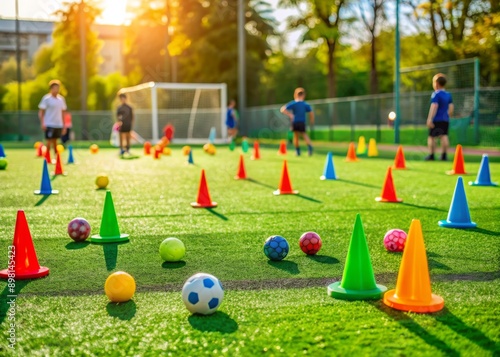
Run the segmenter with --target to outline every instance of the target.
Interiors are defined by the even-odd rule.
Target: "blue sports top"
[[[437,103],[438,107],[437,106],[437,111],[435,117],[433,118],[433,122],[449,122],[449,118],[448,111],[449,104],[453,103],[452,97],[450,93],[443,90],[436,90],[431,97],[431,103]]]
[[[226,125],[230,126],[234,126],[235,121],[233,115],[233,108],[228,108],[226,116]]]
[[[312,111],[311,106],[304,101],[295,101],[295,100],[286,104],[286,110],[293,112],[294,118],[293,122],[306,122],[306,113],[307,113]]]

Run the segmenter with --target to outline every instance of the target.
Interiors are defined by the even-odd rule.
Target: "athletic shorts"
[[[231,122],[226,122],[226,125],[228,129],[232,129],[236,127],[236,123],[233,121]]]
[[[45,138],[48,139],[57,139],[61,137],[62,132],[62,128],[58,128],[46,127],[45,134]]]
[[[304,122],[293,122],[292,126],[292,130],[295,132],[305,132],[306,130],[306,123]]]
[[[432,137],[439,137],[444,135],[448,135],[449,122],[440,121],[438,122],[434,122],[434,128],[430,129],[429,130],[429,136]]]
[[[119,132],[122,133],[127,133],[131,131],[131,126],[129,125],[122,124],[119,129]]]
[[[61,140],[63,144],[69,141],[70,139],[70,134],[71,128],[67,128],[65,134],[61,136]]]

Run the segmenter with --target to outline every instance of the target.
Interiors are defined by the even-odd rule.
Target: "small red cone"
[[[144,147],[144,153],[145,155],[149,155],[151,154],[151,150],[152,146],[150,142],[148,141],[147,140],[144,144],[143,149]]]
[[[244,156],[240,154],[240,158],[238,171],[236,176],[235,177],[236,180],[243,179],[247,179],[246,172],[244,164]]]
[[[253,154],[251,158],[253,160],[257,160],[261,158],[260,156],[260,152],[259,143],[258,141],[254,141],[254,147]],[[286,150],[286,147],[285,148]]]
[[[38,146],[36,154],[37,157],[42,157],[44,156],[43,151],[43,150],[45,147],[43,144],[39,146]]]
[[[378,197],[374,200],[381,202],[391,202],[398,203],[404,201],[401,199],[397,198],[395,189],[392,176],[392,170],[390,166],[387,171],[382,191],[381,196],[382,197]]]
[[[54,175],[67,175],[65,174],[67,173],[63,172],[62,165],[59,152],[57,154],[56,165]]]
[[[291,194],[296,194],[300,193],[296,190],[293,190],[292,187],[291,181],[290,179],[286,160],[284,160],[281,179],[278,190],[274,191],[274,195]]]
[[[286,140],[281,140],[279,149],[278,154],[279,155],[286,155],[287,151],[286,142]]]
[[[348,151],[347,154],[345,161],[348,162],[354,162],[359,161],[359,160],[356,155],[355,145],[352,141],[349,145]]]
[[[453,164],[453,168],[452,170],[447,172],[448,175],[461,174],[467,174],[465,170],[464,157],[463,159],[462,147],[459,143],[456,148]]]
[[[45,158],[47,162],[47,164],[51,164],[52,163],[51,160],[50,149],[48,146],[46,147]]]
[[[191,206],[195,208],[210,208],[217,207],[217,203],[212,201],[209,192],[208,186],[206,180],[205,174],[205,170],[201,170],[201,177],[198,191],[197,202],[195,202],[191,203]]]
[[[405,158],[403,150],[402,145],[399,145],[395,158],[394,164],[393,167],[395,169],[406,169]]]
[[[17,280],[40,278],[49,274],[49,268],[40,266],[37,257],[30,232],[23,209],[19,210],[17,216],[14,237],[12,245],[14,249],[8,252],[12,252],[12,256],[9,256],[9,268],[0,271],[0,278],[7,279],[11,277]]]

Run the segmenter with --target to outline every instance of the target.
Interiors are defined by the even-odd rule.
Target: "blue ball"
[[[271,260],[275,261],[279,261],[285,258],[289,251],[289,245],[285,238],[278,235],[269,237],[265,242],[264,247],[264,252],[267,257]]]

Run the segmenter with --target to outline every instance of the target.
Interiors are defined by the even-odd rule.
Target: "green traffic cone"
[[[90,241],[94,243],[108,243],[125,242],[129,240],[128,234],[121,234],[119,228],[115,210],[111,194],[109,190],[106,193],[101,223],[99,234],[91,236]]]
[[[234,139],[231,139],[231,141],[229,147],[230,151],[234,151],[235,149],[235,144]]]
[[[388,289],[385,286],[376,284],[365,235],[360,216],[361,215],[357,214],[348,252],[344,270],[343,277],[341,282],[336,282],[328,286],[328,295],[338,299],[351,300],[378,299],[382,298],[383,293]]]

